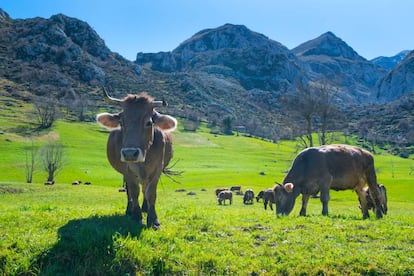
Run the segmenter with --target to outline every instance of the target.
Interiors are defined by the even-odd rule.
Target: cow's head
[[[154,131],[155,126],[164,131],[173,131],[177,125],[176,119],[167,115],[162,115],[153,109],[158,106],[167,105],[162,101],[154,101],[154,99],[145,93],[137,95],[127,95],[124,99],[120,100],[109,96],[104,88],[103,90],[104,98],[109,104],[121,106],[123,110],[118,114],[102,113],[97,115],[97,122],[103,126],[110,130],[117,129],[121,129],[123,138],[121,152],[121,161],[126,162],[144,162],[148,150],[153,143]]]
[[[274,193],[276,208],[276,214],[279,215],[289,215],[289,214],[292,210],[294,206],[296,197],[294,193],[293,194],[294,184],[292,183],[287,183],[283,185],[282,184],[278,184],[275,186],[273,191]]]

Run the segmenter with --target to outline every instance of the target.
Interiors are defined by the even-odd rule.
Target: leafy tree
[[[233,118],[231,116],[227,116],[223,119],[222,124],[222,132],[227,135],[232,135]]]

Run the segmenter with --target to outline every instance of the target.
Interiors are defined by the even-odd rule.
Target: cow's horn
[[[162,101],[153,101],[152,103],[153,107],[157,107],[164,106],[164,107],[168,106],[168,104],[165,100],[164,98]]]
[[[108,95],[108,93],[105,87],[103,87],[103,94],[105,102],[109,103],[107,104],[116,105],[120,105],[122,101],[120,99],[114,98]]]

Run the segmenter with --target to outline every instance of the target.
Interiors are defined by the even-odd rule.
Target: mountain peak
[[[386,69],[386,70],[390,70],[400,63],[405,59],[405,57],[409,55],[411,51],[409,50],[404,50],[395,55],[391,57],[380,56],[375,58],[371,60],[371,62]]]
[[[5,11],[0,8],[0,21],[7,21],[11,19],[10,17]]]
[[[348,59],[361,60],[366,60],[360,56],[347,44],[333,33],[329,31],[325,33],[314,39],[304,43],[291,50],[297,55],[300,56],[320,56],[339,57]]]
[[[262,34],[254,32],[243,25],[236,25],[227,23],[227,24],[221,26],[213,29],[206,29],[197,33],[179,45],[173,52],[180,52],[186,49],[195,52],[201,52],[229,48],[245,49],[254,46],[259,46],[268,45],[270,40],[269,38]],[[275,41],[271,41],[281,46],[283,46]]]

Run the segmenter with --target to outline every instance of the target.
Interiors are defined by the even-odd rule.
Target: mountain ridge
[[[376,101],[382,103],[402,97],[412,92],[412,78],[402,78],[413,71],[409,55],[390,72],[363,58],[341,39],[329,32],[289,50],[286,46],[242,25],[225,24],[216,28],[201,30],[169,52],[149,53],[137,53],[136,61],[132,62],[111,51],[95,31],[85,22],[60,14],[52,16],[48,19],[40,18],[13,20],[0,8],[0,95],[8,97],[19,97],[29,101],[38,96],[56,98],[65,102],[78,101],[82,95],[88,95],[97,106],[105,105],[96,89],[106,85],[113,88],[112,96],[119,97],[131,92],[148,91],[157,98],[164,97],[172,103],[169,110],[175,115],[185,117],[196,113],[199,120],[217,124],[225,117],[232,117],[235,124],[245,125],[248,132],[265,138],[301,136],[300,121],[286,116],[294,108],[286,105],[282,98],[301,89],[299,85],[305,83],[316,84],[325,82],[338,91],[335,103],[343,109],[353,110],[352,116],[358,117],[360,103],[366,105]],[[401,93],[388,93],[388,91],[399,91],[402,82],[405,88]]]

